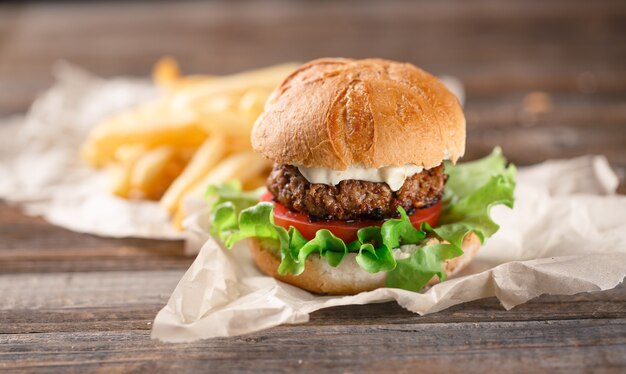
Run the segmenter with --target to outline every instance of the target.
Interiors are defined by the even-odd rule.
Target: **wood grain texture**
[[[4,369],[30,369],[42,367],[57,371],[70,369],[76,371],[100,369],[129,371],[202,369],[218,372],[227,370],[277,372],[288,372],[297,368],[301,370],[322,370],[326,372],[375,372],[386,371],[415,372],[416,368],[449,372],[465,372],[468,367],[496,368],[505,372],[527,367],[530,371],[581,370],[595,371],[599,368],[619,368],[626,353],[626,338],[622,332],[626,325],[624,320],[577,320],[555,321],[462,323],[445,323],[423,324],[317,326],[309,325],[285,326],[239,338],[221,339],[172,346],[147,339],[149,331],[65,332],[0,335],[0,354],[9,353],[15,360],[4,364]],[[489,366],[479,364],[489,361]]]
[[[25,297],[19,305],[9,299],[9,307],[3,306],[0,315],[6,323],[0,326],[0,334],[17,333],[92,331],[96,323],[98,331],[149,329],[156,312],[165,302],[179,278],[172,274],[166,281],[152,283],[149,290],[136,287],[120,292],[119,284],[130,282],[139,277],[131,274],[124,275],[116,274],[122,279],[112,285],[108,282],[98,288],[72,285],[73,290],[63,291],[66,296],[63,300],[52,300],[59,292],[49,296]],[[626,317],[626,292],[621,285],[616,289],[603,292],[587,293],[571,296],[543,296],[508,311],[504,310],[495,297],[458,305],[437,313],[421,316],[409,312],[392,302],[355,307],[351,306],[337,307],[320,310],[312,315],[308,325],[323,326],[419,324],[471,322],[475,323],[496,321],[509,322],[585,319],[622,319]]]
[[[147,6],[139,3],[95,4],[66,4],[8,7],[2,14],[0,45],[0,82],[12,90],[0,93],[0,108],[6,113],[24,110],[36,93],[51,83],[51,67],[59,58],[75,63],[104,76],[127,74],[144,75],[157,58],[166,52],[179,57],[187,71],[225,73],[289,60],[304,61],[323,56],[369,57],[376,56],[413,62],[435,73],[453,74],[463,80],[471,96],[497,96],[505,92],[549,91],[623,94],[626,87],[624,60],[626,56],[626,45],[618,42],[626,36],[623,20],[626,15],[626,7],[622,1],[595,1],[591,7],[585,0],[529,1],[522,3],[492,0],[481,0],[467,6],[459,6],[456,1],[397,1],[381,3],[369,1],[359,7],[348,1],[330,2],[320,5],[315,2],[289,1],[182,3],[178,2]]]
[[[468,126],[467,160],[485,155],[496,145],[501,145],[509,159],[519,165],[592,153],[606,155],[623,181],[626,174],[626,2],[619,0],[498,1],[480,0],[467,4],[457,0],[429,1],[333,1],[323,2],[271,0],[227,2],[133,2],[0,5],[0,117],[23,112],[38,93],[50,85],[54,63],[61,58],[105,77],[120,75],[145,76],[156,59],[165,53],[178,57],[187,72],[222,73],[287,61],[303,61],[323,56],[381,57],[412,62],[436,74],[450,74],[461,79],[467,91],[465,109]],[[274,372],[416,372],[622,372],[626,371],[626,288],[568,296],[543,296],[506,312],[494,298],[465,303],[431,315],[417,316],[392,303],[330,308],[312,314],[309,324],[281,327],[241,337],[172,345],[150,340],[151,322],[193,259],[184,256],[182,242],[132,239],[110,239],[69,232],[0,203],[0,371],[79,372],[207,371]]]
[[[183,241],[165,241],[141,239],[114,239],[76,233],[49,224],[40,218],[23,216],[17,208],[5,205],[0,202],[0,262],[0,274],[19,273],[32,273],[139,270],[187,269],[192,262],[191,258],[183,256]]]

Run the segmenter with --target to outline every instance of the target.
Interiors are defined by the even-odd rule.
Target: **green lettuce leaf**
[[[416,291],[424,287],[433,276],[437,276],[441,281],[445,280],[443,269],[443,261],[462,255],[462,241],[470,232],[474,232],[482,242],[497,231],[499,227],[491,218],[489,213],[492,206],[502,204],[513,208],[516,168],[512,165],[508,165],[499,148],[496,148],[489,156],[477,161],[454,165],[446,163],[446,172],[449,176],[444,195],[444,205],[438,225],[435,229],[423,224],[422,229],[451,244],[422,245],[407,259],[398,261],[396,269],[388,274],[386,286],[400,288]]]
[[[388,287],[401,288],[416,292],[421,290],[429,281],[433,276],[437,276],[442,282],[447,277],[443,269],[443,261],[462,255],[463,252],[461,248],[451,244],[426,244],[417,249],[408,259],[398,261],[395,270],[389,273],[386,284]]]
[[[381,227],[367,227],[359,230],[355,241],[347,244],[326,229],[319,230],[314,239],[306,240],[294,226],[288,230],[273,223],[273,203],[258,201],[264,189],[244,193],[238,183],[232,183],[209,187],[206,195],[211,202],[212,221],[211,234],[220,238],[229,249],[240,240],[253,237],[271,242],[280,249],[281,261],[278,271],[281,275],[292,274],[297,275],[302,274],[307,257],[316,254],[322,257],[332,266],[338,266],[348,252],[356,253],[356,260],[360,267],[369,272],[374,273],[382,271],[387,272],[387,286],[419,291],[436,275],[441,281],[445,279],[443,264],[446,260],[462,255],[461,243],[466,235],[473,231],[483,241],[497,231],[498,225],[489,217],[491,206],[503,204],[512,208],[515,183],[515,167],[507,164],[498,147],[490,155],[480,160],[456,165],[446,163],[445,169],[449,177],[445,188],[442,213],[439,226],[432,228],[425,224],[419,229],[413,227],[405,211],[399,207],[400,218],[387,220]],[[405,245],[415,245],[415,250],[407,259],[395,260],[393,250]],[[427,235],[449,243],[443,244],[426,244]]]
[[[399,219],[391,219],[385,222],[381,227],[381,233],[383,244],[389,248],[397,248],[402,245],[411,244],[416,244],[423,240],[425,236],[424,232],[415,228],[411,223],[405,211],[401,206],[398,210],[401,216]]]
[[[359,265],[368,272],[373,273],[384,271],[388,272],[394,269],[396,265],[396,261],[391,251],[391,247],[387,245],[389,239],[384,240],[381,227],[367,227],[358,231],[357,236],[359,239],[349,244],[348,248],[353,252],[359,252],[356,256],[356,260]]]
[[[261,195],[265,192],[265,188],[261,188],[251,191],[241,191],[241,183],[237,181],[232,181],[219,185],[210,185],[204,195],[211,200],[210,208],[213,211],[220,205],[225,202],[228,202],[232,204],[237,214],[244,209],[256,205],[259,201]]]

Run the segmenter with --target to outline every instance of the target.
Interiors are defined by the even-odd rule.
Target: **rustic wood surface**
[[[302,61],[321,56],[378,56],[413,62],[437,74],[448,74],[461,78],[467,90],[468,160],[485,154],[495,145],[501,145],[512,162],[524,165],[555,158],[593,153],[606,155],[622,180],[621,193],[626,169],[626,9],[625,1],[537,1],[511,2],[482,0],[464,4],[460,1],[350,2],[309,2],[301,1],[181,3],[81,3],[0,5],[0,117],[22,113],[37,94],[52,83],[52,66],[61,58],[103,76],[146,75],[155,59],[164,54],[176,55],[188,72],[225,73],[289,60]],[[493,297],[461,305],[421,318],[391,303],[327,309],[312,314],[309,324],[281,327],[241,337],[172,345],[149,340],[151,322],[192,260],[184,256],[181,242],[128,239],[109,239],[74,233],[21,214],[16,208],[0,204],[0,370],[31,371],[71,371],[228,370],[273,372],[294,370],[356,372],[474,371],[619,372],[626,371],[626,286],[610,291],[564,297],[544,296],[506,312]]]

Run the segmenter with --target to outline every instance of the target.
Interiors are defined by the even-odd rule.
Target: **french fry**
[[[136,163],[141,157],[145,151],[144,147],[140,145],[126,145],[120,149],[117,156],[119,162],[110,164],[107,169],[107,173],[109,174],[109,188],[113,194],[121,197],[128,198],[130,195],[132,187],[131,178],[132,171]]]
[[[243,183],[256,177],[271,166],[271,162],[255,152],[249,152],[236,153],[223,160],[190,190],[188,194],[196,196],[202,196],[209,185],[223,183],[232,180],[238,180]]]
[[[245,190],[253,190],[263,186],[266,184],[267,176],[269,173],[270,169],[268,168],[267,172],[263,172],[256,176],[250,179],[243,182],[242,185],[242,189]]]
[[[153,80],[163,93],[158,101],[143,104],[132,109],[107,118],[96,126],[81,149],[82,157],[94,167],[107,167],[111,190],[116,194],[127,198],[160,199],[158,203],[172,215],[173,224],[180,229],[187,213],[183,201],[186,196],[203,194],[208,185],[235,179],[240,181],[245,189],[251,189],[263,184],[271,166],[270,162],[252,152],[250,134],[254,123],[263,110],[264,104],[274,88],[295,68],[297,64],[283,64],[221,77],[206,75],[182,75],[176,59],[164,57],[155,64],[152,73]]]
[[[236,94],[222,95],[216,97],[194,107],[197,114],[200,125],[208,132],[217,133],[239,137],[249,137],[253,124],[262,112],[265,101],[269,95],[269,90],[257,88],[248,90],[240,96]]]
[[[114,155],[114,161],[122,164],[127,163],[133,163],[139,158],[147,151],[146,147],[141,144],[124,144],[117,149]]]
[[[183,149],[176,149],[170,146],[162,146],[151,150],[142,155],[136,162],[132,171],[130,180],[133,191],[136,197],[153,200],[159,199],[170,185],[175,178],[180,174],[191,155],[191,151]]]
[[[197,121],[194,113],[156,113],[150,117],[141,112],[131,112],[110,119],[98,125],[91,134],[81,151],[83,157],[95,167],[101,167],[113,158],[118,148],[126,144],[140,144],[148,148],[152,148],[162,145],[171,145],[179,147],[197,147],[203,142],[207,135]]]
[[[167,190],[160,201],[160,205],[170,213],[174,213],[179,204],[182,197],[191,188],[216,165],[223,158],[227,151],[227,142],[225,138],[220,136],[214,136],[211,138],[207,139],[197,151],[187,166],[182,173],[171,185]]]
[[[165,56],[158,60],[156,64],[154,65],[152,73],[153,80],[156,85],[163,87],[168,88],[180,80],[180,69],[178,64],[176,60],[170,56]]]
[[[254,88],[245,92],[241,97],[239,103],[239,109],[247,113],[251,113],[253,116],[258,117],[263,111],[265,103],[271,92],[271,90],[264,88]]]
[[[256,116],[251,116],[246,113],[236,112],[238,111],[212,110],[204,110],[198,113],[198,122],[205,132],[240,137],[249,136],[255,120],[256,120]]]
[[[127,165],[119,164],[115,164],[108,167],[106,171],[108,176],[107,184],[109,189],[113,194],[124,198],[128,198],[130,194],[131,185],[130,184],[130,169],[125,166]]]
[[[184,90],[204,84],[208,81],[215,79],[215,76],[207,75],[190,75],[182,78],[177,81],[172,83],[169,88],[172,93],[175,93],[179,91]]]
[[[152,76],[156,85],[168,91],[176,91],[206,83],[206,81],[213,79],[215,76],[205,75],[195,75],[181,76],[179,66],[176,60],[169,56],[166,56],[157,61],[153,69]]]
[[[192,107],[197,104],[205,101],[209,98],[218,95],[226,93],[234,93],[238,92],[242,94],[251,88],[256,87],[272,89],[292,71],[298,66],[292,63],[288,63],[244,72],[223,77],[219,77],[202,84],[190,87],[177,93],[172,99],[173,106],[177,108]]]
[[[172,214],[172,224],[174,228],[180,231],[184,230],[183,223],[183,222],[187,215],[187,212],[184,206],[184,205],[181,204],[177,210]]]
[[[227,143],[229,153],[234,153],[241,152],[252,151],[251,140],[249,134],[244,136],[229,136]]]
[[[187,214],[186,207],[184,201],[190,196],[202,196],[210,184],[217,184],[236,179],[243,183],[243,188],[247,190],[256,188],[264,185],[268,173],[271,168],[271,162],[253,152],[244,152],[234,154],[223,160],[200,181],[195,184],[179,201],[172,216],[172,222],[174,227],[179,230],[183,230],[183,222]]]

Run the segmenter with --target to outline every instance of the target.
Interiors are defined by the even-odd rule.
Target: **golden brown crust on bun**
[[[455,161],[464,154],[465,142],[465,119],[457,98],[434,76],[410,64],[378,59],[357,60],[337,58],[313,60],[294,71],[274,92],[266,104],[264,113],[259,117],[252,131],[252,144],[254,149],[277,163],[303,165],[307,167],[322,167],[339,170],[355,165],[373,168],[404,165],[411,163],[429,168],[439,165],[444,158]]]
[[[252,238],[250,242],[250,250],[257,267],[264,273],[284,282],[291,284],[317,294],[344,295],[351,295],[384,287],[387,273],[383,272],[375,273],[369,273],[358,266],[356,262],[354,253],[349,253],[335,269],[329,265],[326,260],[317,255],[312,255],[307,259],[304,272],[297,276],[289,274],[285,276],[279,275],[277,271],[280,261],[277,249],[267,242],[262,242]],[[480,248],[480,239],[473,233],[469,233],[462,242],[463,255],[444,262],[444,269],[448,277],[456,274],[474,258]],[[439,282],[438,277],[433,277],[427,285],[431,286]]]

